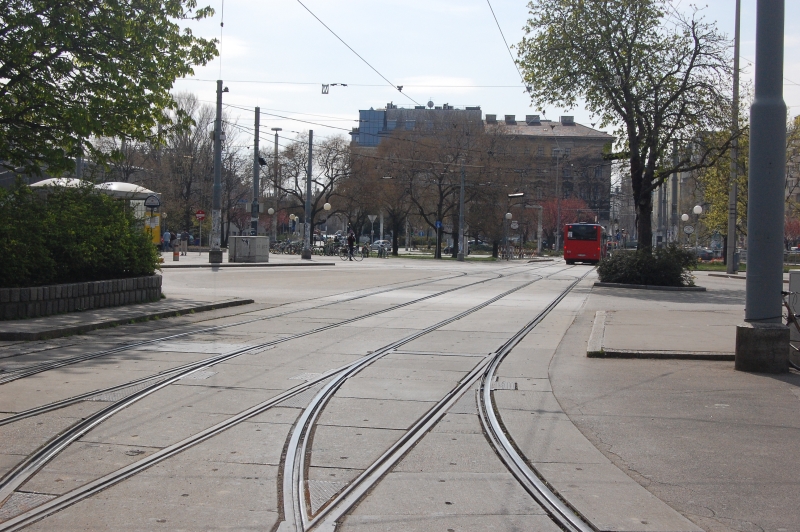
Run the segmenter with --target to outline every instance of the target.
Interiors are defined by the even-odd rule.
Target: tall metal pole
[[[465,204],[465,169],[462,161],[461,170],[460,190],[459,209],[459,235],[457,261],[465,261],[464,240],[464,232],[465,218],[464,214]]]
[[[755,97],[751,110],[751,123],[748,212],[748,249],[745,322],[781,323],[781,292],[783,284],[785,146],[787,109],[783,99],[784,23],[785,0],[758,0],[756,29]]]
[[[556,160],[556,183],[557,205],[556,237],[556,252],[561,249],[561,234],[562,230],[561,225],[561,204],[560,183],[559,164],[560,152],[560,148]]]
[[[253,198],[251,210],[251,236],[257,236],[259,213],[259,175],[260,171],[259,154],[259,137],[260,115],[260,108],[256,106],[255,110],[254,131],[255,131],[254,138],[253,181]]]
[[[271,233],[272,238],[271,242],[277,242],[277,223],[279,204],[279,189],[278,185],[279,181],[279,170],[278,147],[278,132],[282,131],[282,128],[271,128],[275,132],[274,143],[274,179],[273,183],[274,197],[274,215],[272,216]]]
[[[671,180],[671,206],[670,221],[669,221],[672,240],[673,242],[677,242],[679,238],[678,231],[678,172],[676,171],[672,173]],[[677,140],[673,140],[673,166],[678,167],[679,161],[677,146]]]
[[[221,126],[222,104],[223,80],[217,80],[216,105],[216,113],[214,129],[214,175],[212,205],[212,219],[211,248],[209,252],[209,263],[222,263],[222,252],[220,248],[221,240],[221,173],[222,161]]]
[[[731,147],[731,176],[729,194],[728,217],[727,252],[726,260],[727,266],[726,270],[728,274],[734,274],[738,272],[738,264],[736,252],[736,233],[737,211],[738,182],[738,138],[734,138]],[[741,0],[736,0],[735,23],[734,56],[733,91],[731,135],[738,136],[739,116],[738,112],[739,100],[739,65],[740,31],[740,14]]]
[[[313,148],[313,130],[309,130],[309,142],[308,161],[305,206],[304,227],[304,245],[301,256],[302,259],[311,260],[311,205],[312,183]]]
[[[662,184],[658,189],[657,202],[658,200],[657,213],[657,232],[656,245],[659,244],[658,240],[658,236],[661,236],[661,243],[665,242],[664,235],[664,199],[664,185]]]
[[[538,206],[537,227],[537,255],[541,255],[542,245],[542,228],[543,206]]]

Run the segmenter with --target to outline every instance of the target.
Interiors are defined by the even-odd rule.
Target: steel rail
[[[196,364],[212,361],[218,356],[225,355],[218,355],[197,362],[189,363],[151,375],[106,388],[89,392],[29,409],[4,418],[0,419],[0,426],[10,424],[31,417],[66,407],[89,399],[94,396],[100,395],[124,389],[151,380],[168,376],[175,372],[193,368]],[[387,291],[403,289],[464,276],[458,275],[396,288]],[[365,295],[335,302],[339,303],[367,297]],[[300,311],[291,311],[291,312],[269,317],[268,319]],[[326,304],[303,310],[313,310],[329,304]],[[314,330],[300,334],[313,334],[319,330]],[[373,295],[387,292],[385,290],[368,294]],[[286,337],[286,340],[296,339],[297,336]],[[391,307],[382,312],[393,310],[399,307]],[[225,325],[230,326],[240,325],[241,323]],[[331,324],[337,326],[343,323]],[[362,317],[370,317],[368,314]]]
[[[408,306],[452,292],[504,277],[500,275],[494,279],[485,279],[455,287],[376,311],[314,329],[253,346],[236,350],[186,365],[185,369],[174,372],[166,378],[115,402],[83,419],[63,432],[23,460],[0,479],[0,503],[4,503],[17,488],[26,482],[46,464],[76,440],[123,409],[188,375],[245,354],[253,354],[282,343],[339,327],[351,323]],[[68,399],[69,404],[75,404],[72,400]]]
[[[177,443],[169,446],[156,453],[49,501],[10,519],[0,524],[0,532],[8,530],[19,530],[51,514],[56,512],[142,471],[163,460],[269,409],[286,399],[309,389],[337,374],[346,371],[355,365],[361,366],[364,360],[373,358],[374,353],[345,366],[328,372],[314,379],[295,387]],[[347,320],[349,322],[428,299],[444,294],[507,276],[501,275],[495,278],[478,281],[460,287],[456,287],[383,310]],[[102,417],[103,413],[116,408],[118,402],[86,419],[81,425],[91,424],[92,418]],[[157,384],[158,390],[190,372],[181,375]],[[66,433],[48,445],[65,448],[63,437]],[[91,427],[81,431],[77,427],[73,427],[72,432],[80,432],[77,436],[84,434],[100,423],[93,423]],[[4,501],[14,490],[10,490],[7,494],[0,493],[0,501]],[[50,454],[50,460],[56,454],[46,453],[46,445],[39,454]],[[328,329],[342,324],[333,324],[320,329]],[[136,393],[137,401],[146,390]],[[41,468],[47,462],[43,462],[29,477]],[[300,333],[294,336],[303,336],[310,333]],[[232,358],[233,352],[223,356]],[[526,272],[518,272],[508,275],[511,276]],[[191,371],[197,371],[204,368],[198,367]],[[240,351],[247,351],[255,348],[251,347]],[[24,482],[16,483],[17,487],[22,484]],[[392,346],[399,342],[392,342]]]
[[[499,366],[512,349],[552,311],[589,272],[574,282],[529,323],[519,334],[504,346],[492,360],[482,378],[478,398],[478,406],[479,416],[485,433],[496,452],[508,469],[526,490],[547,512],[561,527],[570,532],[596,532],[596,529],[589,524],[551,490],[536,471],[519,453],[505,432],[495,412],[491,383]]]
[[[375,352],[336,376],[315,396],[296,423],[289,441],[284,463],[283,486],[284,522],[278,530],[283,531],[306,530],[312,525],[306,509],[304,480],[302,476],[305,470],[305,460],[307,455],[308,433],[329,400],[344,382],[375,361],[401,346],[442,327],[465,317],[544,278],[539,277],[493,297],[469,309],[408,336]],[[563,269],[545,277],[550,277],[564,271]],[[352,482],[348,487],[353,486]]]
[[[584,278],[585,274],[570,285],[530,322],[516,333],[495,352],[488,355],[453,389],[438,402],[424,415],[394,444],[379,458],[330,501],[311,519],[304,522],[304,528],[296,530],[313,530],[323,532],[334,532],[340,519],[356,505],[406,454],[413,447],[437,424],[466,391],[485,376],[488,370],[497,360],[501,360],[509,352],[556,307],[559,302]],[[286,527],[287,532],[292,528]]]
[[[16,370],[0,375],[0,385],[5,384],[43,372],[128,350],[145,345],[182,338],[188,336],[210,332],[228,328],[277,318],[306,311],[313,310],[336,304],[344,303],[363,298],[388,292],[424,285],[468,275],[467,272],[451,276],[413,284],[379,290],[341,300],[334,301],[310,307],[252,319],[234,323],[215,326],[132,343],[105,350],[85,354],[56,361],[33,365],[22,370]],[[26,356],[24,354],[14,356]]]

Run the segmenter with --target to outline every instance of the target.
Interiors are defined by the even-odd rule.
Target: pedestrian
[[[182,255],[186,256],[188,251],[188,245],[190,236],[188,232],[189,231],[185,229],[182,233],[181,236],[181,242],[180,246],[181,252]]]
[[[354,250],[356,238],[354,232],[351,230],[348,234],[347,240],[347,244],[349,253],[349,260],[352,261],[353,259]]]
[[[162,248],[164,252],[168,252],[170,250],[171,244],[171,238],[172,240],[171,234],[169,230],[165,230],[163,234],[163,248]]]

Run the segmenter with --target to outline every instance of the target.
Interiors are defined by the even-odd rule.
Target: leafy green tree
[[[166,110],[176,109],[170,91],[176,78],[193,74],[192,65],[204,65],[217,54],[216,41],[199,38],[179,25],[182,21],[202,19],[214,14],[210,7],[198,8],[196,0],[139,0],[135,1],[73,0],[68,2],[47,0],[0,0],[0,160],[4,166],[38,174],[45,170],[52,175],[73,168],[72,158],[80,153],[80,140],[101,137],[119,137],[143,141],[160,126],[176,127],[166,116]],[[83,151],[97,162],[116,156],[96,148],[90,140],[83,140]],[[176,126],[184,126],[189,118],[183,115]]]
[[[519,59],[534,105],[571,108],[581,103],[599,119],[601,127],[613,127],[620,148],[608,158],[627,160],[636,209],[639,247],[649,249],[652,244],[652,193],[675,171],[688,171],[712,165],[729,147],[730,139],[720,145],[697,144],[699,149],[688,151],[675,166],[671,157],[673,139],[686,146],[710,131],[723,131],[729,128],[731,73],[729,43],[712,24],[705,23],[695,12],[688,17],[674,11],[668,0],[534,0],[529,3],[530,16],[526,28],[527,35],[518,45]]]

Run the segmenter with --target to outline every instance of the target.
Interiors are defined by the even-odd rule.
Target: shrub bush
[[[652,251],[624,250],[617,251],[610,257],[602,260],[598,267],[599,278],[603,282],[664,286],[693,286],[694,282],[690,270],[696,266],[696,257],[691,251],[682,249],[673,243],[665,247],[656,249]]]
[[[0,188],[0,287],[17,287],[78,282],[152,275],[158,263],[158,255],[150,239],[125,203],[94,191],[90,188],[56,188],[41,196],[23,184],[8,190]]]

